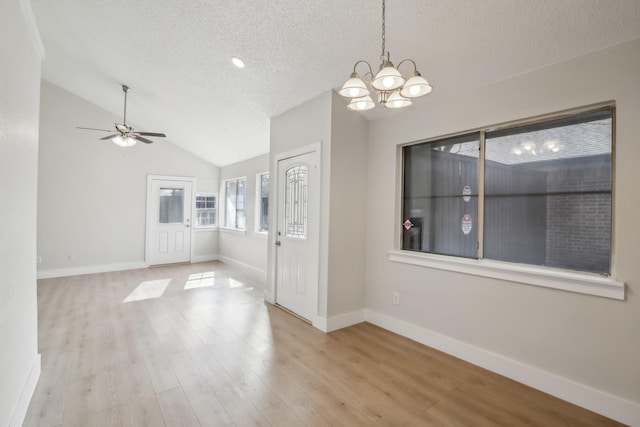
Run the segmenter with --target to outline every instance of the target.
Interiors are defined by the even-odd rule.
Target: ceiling
[[[377,69],[381,47],[381,3],[376,0],[324,0],[306,1],[284,0],[31,0],[46,51],[43,78],[121,117],[122,113],[122,82],[131,87],[127,116],[136,129],[166,132],[168,141],[220,167],[269,152],[269,119],[330,89],[338,89],[349,76],[356,60],[366,59]],[[407,58],[414,59],[423,75],[434,87],[434,92],[409,108],[419,108],[454,94],[640,37],[640,0],[386,0],[386,45],[394,62]],[[378,107],[363,114],[370,121],[389,114],[403,114]],[[237,55],[247,64],[244,69],[235,68],[229,59]],[[80,126],[105,128],[106,123],[76,123]]]

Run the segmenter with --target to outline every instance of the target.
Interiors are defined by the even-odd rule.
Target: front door
[[[187,262],[191,261],[191,230],[192,180],[154,179],[149,179],[147,220],[148,224],[147,249],[148,258],[147,262],[151,265]]]
[[[276,246],[276,303],[312,322],[317,313],[318,275],[319,204],[319,174],[317,168],[318,151],[311,152],[278,161],[278,199]]]

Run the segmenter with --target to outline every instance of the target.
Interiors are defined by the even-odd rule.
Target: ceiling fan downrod
[[[123,120],[123,124],[126,128],[126,119],[127,99],[127,95],[130,89],[129,87],[123,84],[122,87],[122,91],[123,89],[125,99],[124,100],[124,109]]]

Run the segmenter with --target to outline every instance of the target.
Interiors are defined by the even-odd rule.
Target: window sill
[[[527,284],[569,291],[621,300],[625,300],[625,284],[610,277],[593,274],[567,271],[544,267],[531,266],[488,260],[478,260],[399,250],[392,250],[387,252],[390,261],[439,269]]]
[[[246,230],[244,229],[239,229],[223,227],[220,227],[220,231],[225,233],[239,235],[246,235]]]
[[[268,239],[268,232],[256,231],[253,232],[253,236],[254,238],[263,239]]]
[[[195,232],[217,232],[219,231],[219,227],[217,226],[213,226],[209,227],[195,227],[193,228]]]

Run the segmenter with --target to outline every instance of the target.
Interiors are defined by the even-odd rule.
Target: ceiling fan
[[[149,144],[154,142],[145,136],[153,137],[166,137],[166,135],[162,133],[152,132],[144,132],[134,131],[133,127],[126,125],[127,94],[131,88],[123,84],[122,89],[124,93],[124,115],[123,124],[115,123],[115,128],[117,132],[99,139],[102,140],[109,140],[109,139],[117,145],[124,147],[130,147],[134,145],[139,141]],[[114,131],[110,130],[82,127],[77,127],[77,129],[91,130],[111,133]]]

